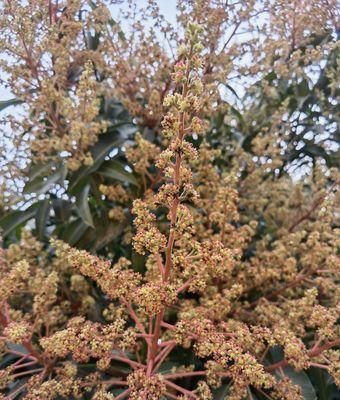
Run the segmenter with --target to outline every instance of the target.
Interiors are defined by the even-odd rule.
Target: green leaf
[[[117,121],[121,120],[124,121],[128,121],[130,117],[129,116],[126,109],[123,106],[117,99],[113,97],[114,98],[103,99],[103,110],[102,110],[104,118],[113,121]]]
[[[55,215],[56,219],[61,221],[63,222],[67,222],[71,215],[72,211],[72,203],[69,202],[65,200],[57,198],[53,198],[55,199],[52,199],[52,206],[55,213]]]
[[[115,396],[119,396],[117,395],[124,393],[122,392],[126,391],[126,388],[122,389],[114,389],[109,392],[111,393]]]
[[[0,361],[0,371],[1,371],[10,365],[14,363],[14,361],[21,357],[17,356],[19,355],[9,354],[8,354],[4,356],[3,355]]]
[[[35,215],[36,224],[36,230],[38,239],[41,240],[44,238],[45,231],[47,223],[47,219],[49,214],[50,206],[50,200],[51,199],[47,198],[40,202],[36,211],[36,217]]]
[[[126,39],[126,37],[123,31],[121,30],[118,31],[118,36],[120,40],[125,41]],[[113,26],[117,25],[116,21],[111,18],[110,18],[108,22],[110,26],[115,27]]]
[[[28,350],[22,345],[21,344],[9,343],[11,342],[7,343],[7,347],[12,350],[25,354],[29,354]]]
[[[28,389],[26,384],[28,380],[28,377],[23,377],[22,379],[16,380],[10,384],[8,386],[10,390],[9,390],[7,398],[14,399],[14,398],[18,399],[22,397],[17,397]]]
[[[0,111],[1,111],[10,106],[21,104],[23,103],[23,101],[15,98],[7,100],[3,101],[0,101]]]
[[[288,366],[283,368],[283,373],[292,380],[293,383],[301,387],[301,389],[304,400],[317,400],[316,393],[314,388],[307,374],[303,371],[298,371],[300,372],[295,371],[292,367]],[[278,362],[283,359],[283,350],[278,346],[273,347],[275,348],[270,349],[270,355],[273,361],[274,362]],[[275,371],[275,375],[278,379],[282,379],[282,377],[277,370]]]
[[[91,34],[92,33],[87,33],[85,39],[87,43],[89,50],[95,50],[97,49],[99,44],[100,34],[96,33],[93,37]]]
[[[88,229],[88,225],[85,224],[81,218],[77,218],[77,219],[68,224],[64,225],[62,231],[59,235],[60,238],[71,245],[75,245],[78,242]]]
[[[90,186],[88,183],[81,191],[78,196],[76,200],[76,205],[79,216],[81,217],[85,224],[93,228],[94,228],[93,220],[90,209],[89,204],[89,198]]]
[[[86,177],[91,173],[97,170],[101,165],[104,161],[105,157],[115,148],[116,148],[124,142],[131,131],[131,124],[122,124],[114,127],[112,132],[101,135],[98,142],[93,146],[91,150],[91,154],[93,159],[93,164],[89,166],[84,166],[79,169],[72,177],[70,181],[70,189],[72,189],[82,178]]]
[[[229,393],[229,389],[231,385],[231,382],[228,383],[223,385],[219,388],[214,390],[213,393],[213,399],[216,400],[224,400],[228,394]]]
[[[316,390],[318,400],[327,400],[331,399],[332,388],[333,384],[328,380],[329,374],[325,371],[319,368],[311,368],[308,370],[308,374]]]
[[[237,99],[240,99],[239,95],[237,93],[234,88],[230,85],[229,84],[225,84],[226,88],[228,89],[234,94]]]
[[[304,400],[317,400],[316,393],[314,388],[308,376],[305,372],[302,371],[298,372],[293,369],[294,368],[288,367],[284,367],[286,368],[283,368],[284,375],[288,376],[292,381],[295,384],[301,387],[302,395]],[[276,373],[277,378],[280,378],[280,374]]]
[[[42,176],[46,176],[50,173],[53,163],[40,163],[38,164],[31,164],[29,167],[28,176],[30,181],[32,181],[38,177]]]
[[[310,93],[310,91],[307,80],[305,79],[304,79],[298,84],[297,89],[297,95],[300,97],[307,97]]]
[[[36,210],[38,203],[35,203],[23,211],[21,210],[14,210],[9,212],[4,216],[0,220],[0,227],[3,231],[2,233],[3,237],[7,236],[9,233],[35,216]]]
[[[168,361],[163,363],[162,364],[159,368],[159,373],[164,374],[162,375],[168,374],[172,372],[173,368],[177,368],[180,367],[180,363],[172,361]]]
[[[236,117],[237,117],[238,120],[242,128],[244,128],[246,125],[245,121],[240,111],[235,108],[236,107],[231,106],[230,111],[231,109],[232,114]]]
[[[123,232],[125,225],[117,223],[114,223],[110,222],[104,229],[98,232],[97,231],[96,239],[93,245],[92,249],[93,251],[97,251],[101,249],[107,245],[113,240],[117,237]]]
[[[134,174],[125,170],[124,166],[119,162],[114,160],[110,160],[112,161],[107,161],[98,172],[101,175],[108,178],[121,181],[122,183],[127,182],[137,187],[139,187],[139,183]]]
[[[60,166],[55,172],[48,176],[37,176],[34,180],[30,180],[26,183],[24,188],[23,193],[34,193],[37,195],[44,194],[50,190],[56,183],[63,183],[66,174],[66,170],[64,166]]]

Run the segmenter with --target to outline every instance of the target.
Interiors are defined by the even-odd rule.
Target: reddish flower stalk
[[[197,376],[204,376],[206,375],[206,371],[193,371],[191,372],[181,372],[172,374],[168,374],[164,375],[164,378],[169,379],[176,379],[188,377]]]
[[[130,358],[114,355],[113,354],[110,358],[114,360],[120,361],[124,363],[128,364],[133,368],[145,368],[145,366],[144,365],[129,359]]]
[[[131,391],[132,390],[128,389],[126,390],[119,395],[115,397],[115,400],[122,400],[128,396],[128,395]]]
[[[158,264],[161,264],[161,270],[163,273],[162,279],[164,284],[168,283],[169,281],[172,263],[172,254],[175,241],[175,230],[177,218],[177,212],[180,200],[178,191],[180,187],[180,170],[182,161],[182,157],[181,153],[177,153],[175,162],[173,183],[177,191],[174,198],[169,212],[170,216],[170,231],[165,253],[165,263],[164,268],[161,260],[161,256],[157,253]],[[147,362],[147,374],[150,375],[155,367],[155,359],[157,354],[158,344],[161,333],[161,327],[166,307],[164,306],[156,317],[153,333],[154,336],[151,342],[151,347],[148,355],[149,355]],[[177,137],[181,145],[185,136],[185,131],[186,113],[182,112],[180,116],[180,128]],[[187,62],[185,74],[185,79],[182,90],[182,98],[185,99],[188,93],[188,82],[190,71],[190,66]],[[191,46],[188,59],[190,59],[192,52],[192,48]]]
[[[333,347],[336,347],[340,345],[340,339],[336,339],[336,340],[326,343],[324,345],[317,347],[313,349],[308,352],[308,356],[311,358],[316,357],[324,351],[329,349]],[[279,368],[282,368],[288,365],[290,363],[285,359],[281,360],[281,361],[271,365],[265,368],[267,371],[272,371]]]
[[[131,317],[135,322],[137,327],[145,337],[146,340],[148,344],[150,343],[149,338],[150,337],[152,337],[152,335],[148,335],[145,330],[142,324],[137,315],[130,304],[122,298],[120,300],[122,304],[124,304],[128,311]]]
[[[172,382],[168,380],[165,380],[166,385],[170,387],[187,396],[189,396],[190,399],[197,399],[198,397],[191,391],[187,390],[180,386],[179,386]]]
[[[30,366],[37,364],[38,361],[34,360],[35,361],[31,361],[23,364],[17,364],[15,365],[14,363],[13,367],[14,369],[18,369]]]
[[[178,396],[171,393],[167,391],[165,394],[166,394],[166,396],[172,399],[177,399],[178,397]]]
[[[157,370],[161,365],[173,349],[175,347],[176,343],[172,343],[166,347],[159,353],[155,359],[155,362],[154,371],[158,371]]]
[[[29,375],[31,374],[35,374],[36,372],[40,372],[44,370],[44,368],[36,368],[38,369],[34,369],[22,372],[12,375],[14,377],[12,378],[17,378],[23,376]]]
[[[37,358],[32,355],[27,355],[21,352],[13,350],[6,349],[5,352],[11,354],[21,356],[23,357],[32,359],[37,361]]]

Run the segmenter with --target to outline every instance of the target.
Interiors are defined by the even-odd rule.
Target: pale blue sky
[[[176,5],[177,1],[175,0],[158,0],[158,3],[161,11],[166,18],[169,22],[174,23],[176,22]]]

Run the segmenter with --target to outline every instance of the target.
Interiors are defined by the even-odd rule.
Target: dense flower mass
[[[112,400],[246,400],[286,400],[335,399],[336,386],[340,386],[339,353],[340,340],[339,317],[339,176],[334,129],[337,119],[337,26],[335,1],[266,1],[178,0],[178,31],[166,22],[154,0],[139,10],[139,1],[129,1],[116,19],[110,14],[119,2],[68,0],[64,3],[30,0],[26,3],[4,0],[0,23],[3,79],[16,97],[10,105],[22,103],[24,117],[9,113],[4,120],[5,148],[11,148],[2,161],[0,221],[4,243],[0,252],[0,400],[77,399]],[[244,93],[235,90],[241,83]]]

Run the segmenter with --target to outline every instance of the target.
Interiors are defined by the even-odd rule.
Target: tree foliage
[[[117,18],[118,4],[69,0],[63,4],[33,0],[26,3],[4,0],[0,25],[3,75],[15,98],[0,104],[5,115],[3,125],[0,221],[3,241],[0,276],[0,387],[3,399],[173,399],[335,399],[339,383],[338,268],[338,170],[339,163],[338,50],[335,1],[288,2],[279,0],[250,2],[178,1],[177,27],[168,24],[154,1],[139,9],[139,1],[129,3]]]

